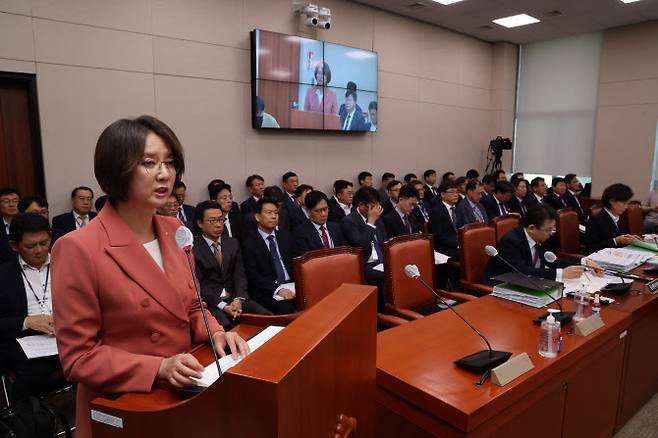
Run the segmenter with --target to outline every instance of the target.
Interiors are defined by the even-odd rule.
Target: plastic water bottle
[[[556,321],[553,315],[554,312],[559,312],[559,310],[553,309],[548,309],[549,315],[542,323],[541,326],[539,344],[539,353],[542,357],[555,358],[560,350],[561,336],[561,327],[560,322]]]
[[[575,295],[575,300],[577,308],[573,320],[577,322],[581,321],[589,317],[591,312],[587,293],[585,289],[584,283],[578,290]]]
[[[601,307],[600,302],[600,298],[599,294],[595,294],[594,297],[594,301],[591,308],[592,312],[592,316],[596,315],[600,315]]]

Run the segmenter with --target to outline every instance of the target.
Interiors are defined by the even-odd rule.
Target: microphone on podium
[[[493,350],[487,338],[483,335],[474,327],[451,306],[449,305],[441,295],[437,293],[435,289],[427,284],[421,277],[420,271],[416,265],[409,264],[404,267],[404,271],[407,277],[417,280],[437,298],[451,310],[474,331],[477,335],[483,339],[488,349],[464,357],[454,362],[457,366],[475,373],[482,374],[492,369],[505,362],[511,357],[512,353]]]
[[[178,227],[175,233],[176,242],[178,246],[186,255],[193,280],[204,323],[209,339],[218,372],[218,377],[222,375],[222,371],[219,362],[219,357],[216,350],[214,341],[210,329],[200,291],[200,287],[193,264],[191,252],[193,247],[194,239],[192,232],[185,226],[182,225]]]
[[[485,248],[485,252],[488,256],[497,258],[502,261],[516,272],[528,280],[529,283],[533,285],[536,290],[543,293],[549,297],[552,301],[556,303],[560,310],[560,312],[552,313],[555,320],[560,322],[561,325],[568,324],[572,319],[576,312],[565,312],[560,302],[554,298],[551,294],[545,291],[544,288],[535,281],[532,276],[523,273],[515,266],[500,255],[495,247],[491,245],[487,245]],[[553,252],[547,251],[544,255],[544,259],[549,263],[553,263],[557,260],[557,256]],[[548,317],[551,313],[549,312],[534,320],[539,323]]]

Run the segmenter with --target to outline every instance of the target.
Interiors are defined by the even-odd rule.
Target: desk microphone
[[[554,313],[552,314],[556,321],[559,321],[563,325],[568,324],[572,319],[576,312],[564,312],[560,302],[554,298],[551,294],[544,291],[542,287],[530,276],[521,272],[517,267],[512,264],[500,255],[495,247],[491,245],[487,245],[485,248],[485,252],[488,256],[497,258],[502,261],[516,272],[526,278],[529,283],[533,285],[535,289],[543,293],[556,303],[560,310],[560,312]],[[547,251],[544,256],[545,260],[549,263],[552,263],[558,259],[553,252]],[[535,320],[540,322],[548,317],[550,313],[543,314]],[[550,258],[553,261],[549,261]]]
[[[180,225],[175,233],[176,242],[178,246],[186,255],[194,283],[198,302],[200,306],[204,323],[209,339],[218,372],[218,377],[222,375],[222,371],[219,362],[219,357],[215,348],[215,344],[210,329],[200,291],[200,288],[192,260],[191,255],[193,244],[193,234],[186,226]]]
[[[482,338],[487,345],[488,349],[464,357],[455,361],[456,365],[466,370],[480,374],[492,369],[505,362],[511,357],[512,353],[493,350],[489,342],[484,335],[483,335],[464,318],[436,292],[434,288],[430,286],[422,279],[418,267],[415,265],[409,264],[405,266],[404,271],[407,277],[417,280],[437,298],[450,309],[475,332],[478,336]]]

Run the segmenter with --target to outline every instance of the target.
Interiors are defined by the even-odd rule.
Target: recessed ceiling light
[[[508,28],[512,28],[540,22],[537,18],[530,16],[526,14],[519,14],[512,16],[506,17],[493,20],[493,22],[497,24]]]
[[[636,2],[641,0],[620,0],[624,3],[627,3],[625,4]]]
[[[443,5],[448,5],[452,4],[457,3],[464,0],[432,0],[435,2],[439,3]]]

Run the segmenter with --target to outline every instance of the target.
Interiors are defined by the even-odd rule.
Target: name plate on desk
[[[574,333],[579,336],[587,336],[605,325],[600,316],[601,315],[593,315],[575,324]]]
[[[523,352],[504,363],[493,369],[491,378],[493,383],[499,386],[503,386],[507,384],[528,371],[534,368],[534,366],[530,358],[526,352]]]

